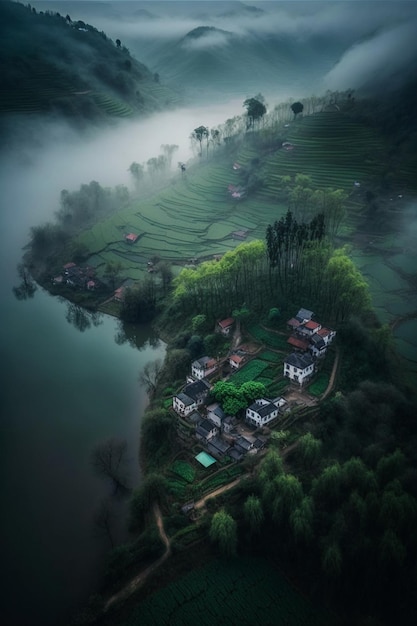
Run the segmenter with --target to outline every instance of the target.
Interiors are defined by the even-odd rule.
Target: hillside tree
[[[195,129],[194,130],[191,135],[192,140],[196,141],[199,145],[199,155],[201,158],[202,154],[202,149],[203,140],[205,139],[207,143],[207,147],[210,134],[209,136],[209,131],[208,127],[202,126],[200,126]]]
[[[247,129],[255,126],[263,117],[266,113],[267,110],[264,102],[260,99],[260,95],[256,98],[248,98],[244,101],[243,105],[247,111]]]
[[[303,109],[304,111],[304,106],[301,102],[297,101],[298,102],[294,102],[291,106],[291,109],[294,114],[294,119],[296,118],[298,114],[302,113]]]
[[[236,554],[237,542],[237,528],[235,520],[223,509],[222,509],[213,515],[210,528],[210,540],[217,545],[221,553],[227,556],[233,556]]]

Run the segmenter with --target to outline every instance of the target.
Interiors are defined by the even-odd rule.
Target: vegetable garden
[[[314,606],[294,589],[285,578],[266,561],[255,558],[239,558],[227,561],[213,561],[163,588],[152,595],[131,612],[129,617],[117,622],[121,626],[132,626],[139,623],[148,626],[181,626],[195,624],[210,626],[214,623],[252,626],[259,623],[272,624],[276,626],[329,626],[333,623],[329,615],[322,609]]]

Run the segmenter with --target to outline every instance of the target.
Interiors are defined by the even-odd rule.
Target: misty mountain
[[[325,47],[319,38],[312,38],[301,45],[291,34],[281,33],[277,34],[253,32],[242,34],[209,26],[199,26],[174,42],[154,51],[152,67],[170,84],[180,83],[188,89],[214,93],[219,91],[219,96],[239,94],[243,96],[261,91],[271,92],[285,88],[306,90],[315,88],[321,76],[331,69],[337,51],[337,45],[327,40]]]
[[[0,93],[0,114],[15,113],[44,113],[62,115],[77,121],[94,120],[143,114],[164,108],[174,97],[170,90],[160,85],[158,78],[142,63],[133,58],[120,40],[113,41],[103,32],[81,20],[73,21],[70,16],[50,11],[38,13],[35,8],[6,0],[0,3],[0,29],[2,44],[0,51],[0,70],[2,78],[2,89]]]

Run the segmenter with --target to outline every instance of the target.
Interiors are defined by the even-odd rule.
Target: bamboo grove
[[[267,226],[265,242],[258,240],[242,244],[225,254],[218,260],[204,262],[195,267],[184,268],[174,281],[174,300],[185,314],[188,310],[202,312],[208,317],[227,316],[244,305],[253,313],[260,313],[270,307],[287,308],[305,303],[330,321],[339,322],[370,307],[370,298],[367,284],[349,256],[346,248],[334,249],[327,234],[326,222],[323,214],[318,214],[309,223],[297,222],[290,210],[284,217]]]

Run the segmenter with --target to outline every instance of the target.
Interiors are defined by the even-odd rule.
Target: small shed
[[[129,233],[125,235],[125,241],[132,244],[136,242],[139,236],[139,235],[133,233]]]

